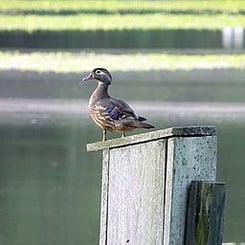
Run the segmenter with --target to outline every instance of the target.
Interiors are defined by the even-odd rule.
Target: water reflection
[[[72,99],[74,100],[54,99],[0,99],[0,113],[3,115],[0,118],[0,122],[8,121],[11,123],[10,117],[19,119],[11,122],[19,124],[22,120],[28,120],[32,124],[37,123],[41,118],[46,120],[48,124],[50,119],[55,118],[56,120],[59,116],[62,118],[75,116],[78,117],[82,116],[83,120],[89,117],[87,108],[88,102],[87,100],[80,100]],[[149,114],[150,111],[150,117],[158,117],[161,113],[165,118],[183,118],[183,120],[188,118],[193,119],[193,118],[204,119],[229,121],[232,120],[245,120],[245,103],[232,103],[224,102],[226,103],[214,102],[164,102],[160,101],[152,102],[147,102],[131,101],[130,104],[134,105],[134,108],[138,111]]]
[[[98,154],[85,154],[85,144],[91,136],[93,139],[93,132],[86,134],[83,132],[89,132],[86,125],[74,121],[70,122],[51,122],[50,124],[20,125],[12,125],[3,124],[0,128],[0,135],[1,139],[0,148],[1,169],[0,176],[0,205],[1,219],[0,223],[1,241],[6,244],[97,244],[99,205],[100,164]],[[36,117],[37,122],[40,120]]]
[[[112,30],[80,31],[64,30],[52,32],[54,31],[39,30],[31,32],[31,33],[23,31],[7,32],[0,32],[0,46],[4,48],[48,48],[48,49],[52,48],[57,49],[72,48],[74,49],[79,48],[120,48],[118,49],[126,48],[134,49],[150,48],[157,48],[200,49],[206,48],[207,49],[222,48],[222,31],[218,30],[198,30],[194,29],[184,30],[180,29],[180,30],[171,29],[167,30],[161,30],[157,29],[153,30],[137,30]],[[130,42],[125,42],[125,40],[130,40]]]
[[[86,143],[101,140],[100,131],[81,110],[79,106],[86,108],[86,103],[82,101],[66,101],[68,106],[64,108],[64,103],[56,100],[52,101],[30,100],[9,100],[3,107],[4,101],[1,101],[0,142],[0,159],[1,163],[0,182],[0,209],[1,217],[0,222],[1,242],[7,245],[30,244],[96,244],[98,239],[100,184],[101,172],[100,153],[86,153],[85,148]],[[200,104],[189,103],[183,104],[166,104],[161,108],[159,103],[149,104],[135,103],[133,105],[160,128],[175,126],[205,124],[217,126],[219,140],[218,145],[218,180],[228,182],[225,228],[225,241],[244,241],[244,232],[245,220],[243,213],[245,201],[243,172],[244,174],[245,143],[244,104],[223,106],[217,103],[212,109],[208,103]],[[118,135],[110,134],[111,139]],[[215,118],[214,114],[220,116]],[[159,104],[159,108],[154,107]]]
[[[119,30],[75,31],[70,30],[64,31],[52,31],[40,30],[29,33],[24,31],[6,32],[0,32],[0,46],[4,48],[49,48],[60,49],[67,48],[71,49],[84,48],[112,48],[116,49],[129,48],[142,49],[151,47],[152,48],[188,49],[215,49],[219,48],[232,49],[244,49],[244,31],[242,27],[231,28],[226,26],[223,30],[219,30],[173,29],[161,30],[157,29],[149,30]],[[125,40],[130,40],[130,42],[125,42]]]

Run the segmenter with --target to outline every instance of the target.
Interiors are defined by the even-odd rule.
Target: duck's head
[[[96,80],[97,80],[102,83],[108,85],[110,85],[112,80],[112,77],[110,73],[107,69],[103,68],[97,68],[93,69],[91,73],[89,75],[82,79],[82,81],[86,81],[95,79]]]

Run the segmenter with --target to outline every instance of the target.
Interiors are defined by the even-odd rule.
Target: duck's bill
[[[90,74],[82,79],[82,81],[86,81],[94,79],[93,78],[92,73],[90,73]]]

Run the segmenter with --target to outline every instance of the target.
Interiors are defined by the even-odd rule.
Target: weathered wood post
[[[156,245],[160,244],[169,245],[183,245],[185,241],[185,232],[188,191],[191,181],[195,180],[206,181],[215,181],[216,175],[216,133],[214,127],[182,127],[178,128],[170,128],[108,141],[89,144],[87,146],[88,151],[103,150],[102,175],[101,210],[100,235],[100,245],[119,245],[123,244],[140,245]]]
[[[192,181],[190,186],[189,193],[187,217],[186,230],[185,245],[221,245],[223,236],[224,210],[225,205],[226,183],[216,182]]]

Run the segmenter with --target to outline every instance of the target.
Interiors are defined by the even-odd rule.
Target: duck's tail
[[[136,127],[148,129],[153,128],[154,128],[156,127],[152,125],[152,124],[140,121],[137,122],[136,120],[137,124],[139,125]]]
[[[149,123],[144,122],[147,120],[147,119],[141,116],[138,116],[137,120],[134,122],[137,122],[138,126],[135,127],[137,127],[149,129],[151,128],[155,128],[156,127]]]
[[[144,121],[145,122],[143,122],[139,120],[128,120],[124,122],[125,124],[129,126],[133,129],[134,128],[143,128],[147,129],[154,128],[156,127],[151,124]]]
[[[143,128],[147,129],[154,128],[156,127],[149,123],[147,123],[147,122],[134,119],[123,119],[118,121],[120,122],[119,128],[124,129],[121,131],[128,131],[138,128]]]

